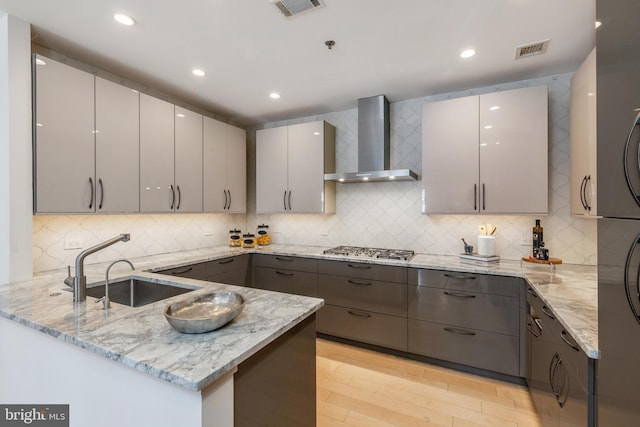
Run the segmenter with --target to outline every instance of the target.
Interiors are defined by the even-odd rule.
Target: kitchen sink
[[[120,279],[109,282],[109,298],[111,302],[126,305],[132,307],[139,307],[198,289],[197,287],[183,287],[175,285],[158,283],[139,278],[127,277],[129,278]],[[105,284],[93,286],[89,285],[87,288],[87,296],[98,298],[102,298],[105,294]]]

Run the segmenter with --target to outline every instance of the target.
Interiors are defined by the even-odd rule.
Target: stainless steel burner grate
[[[389,259],[400,260],[410,260],[415,254],[415,252],[411,250],[389,249],[379,248],[373,248],[350,246],[339,246],[334,248],[328,249],[323,252],[325,254],[349,256],[369,258]]]

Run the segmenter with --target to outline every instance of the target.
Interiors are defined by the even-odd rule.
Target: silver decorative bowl
[[[187,333],[202,333],[212,331],[220,328],[232,320],[242,312],[245,304],[245,300],[243,296],[234,292],[212,292],[191,297],[174,303],[167,306],[164,311],[164,315],[170,325],[180,332]]]

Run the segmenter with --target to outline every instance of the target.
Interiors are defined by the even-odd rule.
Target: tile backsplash
[[[353,245],[410,249],[423,253],[455,255],[462,251],[461,236],[476,247],[477,226],[481,223],[497,224],[497,252],[503,259],[517,259],[530,253],[531,231],[536,218],[532,216],[447,215],[425,215],[421,213],[421,182],[337,184],[337,210],[335,215],[309,215],[297,214],[256,215],[255,210],[255,129],[248,129],[247,170],[248,177],[247,200],[248,214],[71,215],[67,216],[33,216],[33,252],[34,272],[71,266],[80,250],[64,250],[65,240],[81,238],[83,249],[121,233],[131,233],[131,241],[114,245],[89,257],[89,263],[185,250],[225,244],[228,230],[237,227],[243,230],[254,230],[257,224],[269,223],[274,243],[332,246],[348,244]],[[569,114],[571,73],[447,94],[424,97],[391,104],[391,168],[409,168],[421,174],[421,106],[425,102],[544,84],[549,87],[549,215],[540,218],[545,229],[545,243],[552,256],[561,258],[567,263],[596,265],[596,221],[571,217],[569,199]],[[343,111],[267,124],[263,128],[325,119],[336,127],[336,163],[338,172],[354,171],[357,165],[357,108]]]

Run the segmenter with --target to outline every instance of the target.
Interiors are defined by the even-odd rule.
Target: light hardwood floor
[[[341,426],[376,427],[443,426],[456,427],[489,426],[537,427],[541,425],[526,387],[503,382],[355,347],[317,338],[317,426],[322,427]]]

